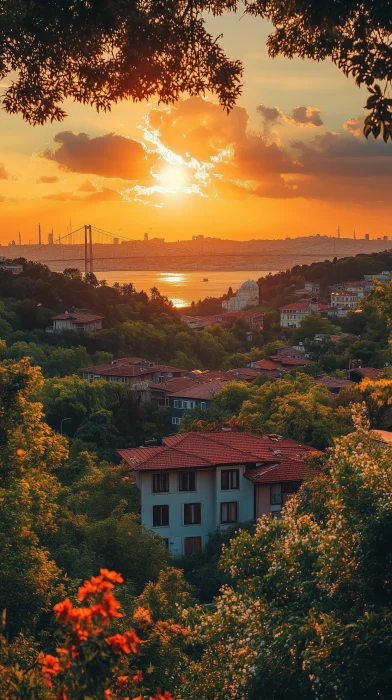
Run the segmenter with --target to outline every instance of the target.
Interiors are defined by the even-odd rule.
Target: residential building
[[[314,294],[319,294],[320,292],[320,285],[319,283],[311,282],[305,282],[304,287],[306,291],[311,293]]]
[[[331,292],[330,305],[332,309],[338,308],[343,309],[353,309],[357,306],[358,302],[358,296],[357,292],[350,291],[346,289],[338,292]]]
[[[320,316],[327,312],[329,307],[327,305],[308,299],[304,299],[293,303],[287,304],[280,308],[280,324],[281,328],[298,328],[306,316]]]
[[[191,409],[198,408],[205,410],[209,408],[211,404],[211,400],[214,395],[222,390],[225,381],[217,380],[205,380],[205,381],[183,389],[169,395],[168,402],[170,408],[172,427],[173,431],[177,431],[181,422],[185,412]]]
[[[93,314],[76,312],[68,312],[52,317],[53,326],[46,329],[49,333],[59,333],[70,330],[80,332],[82,331],[88,333],[95,333],[102,330],[102,320],[105,317]]]
[[[302,342],[297,346],[289,346],[277,349],[277,356],[282,357],[289,357],[301,359],[305,357],[305,346]]]
[[[23,265],[21,264],[9,262],[4,256],[0,256],[0,271],[10,271],[13,275],[17,275],[22,273],[23,271]]]
[[[159,384],[175,377],[181,377],[187,374],[187,371],[171,366],[155,364],[141,358],[132,357],[118,359],[106,364],[84,368],[80,370],[83,379],[92,382],[102,379],[112,382],[125,384],[140,392],[140,395],[143,400],[150,400],[151,396],[151,385]]]
[[[249,280],[242,284],[240,288],[234,296],[227,300],[222,302],[222,309],[229,311],[241,311],[247,308],[254,307],[259,304],[259,288],[257,282]]]
[[[361,299],[369,293],[373,287],[373,280],[369,281],[363,280],[365,281],[357,281],[346,283],[345,287],[347,291],[356,293],[359,299]]]
[[[375,368],[369,367],[355,367],[347,371],[348,375],[352,382],[360,383],[363,379],[367,378],[373,380],[380,378],[383,374],[383,370]]]
[[[329,375],[319,375],[314,378],[314,382],[321,384],[326,387],[331,394],[337,394],[344,388],[352,386],[354,382],[348,379],[340,379],[328,376]]]
[[[162,537],[171,553],[190,555],[204,546],[210,534],[218,527],[222,528],[244,521],[255,521],[263,515],[279,516],[282,508],[293,493],[297,491],[306,474],[305,455],[314,452],[314,448],[274,435],[259,436],[247,433],[225,432],[211,433],[186,433],[164,438],[162,446],[120,450],[119,454],[134,472],[141,495],[141,520],[144,525]]]
[[[364,280],[372,283],[373,285],[374,280],[381,281],[379,282],[387,283],[391,281],[392,279],[392,272],[388,271],[382,271],[381,273],[375,274],[365,274],[364,276]]]

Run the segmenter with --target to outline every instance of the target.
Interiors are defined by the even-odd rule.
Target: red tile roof
[[[294,302],[281,307],[280,308],[279,310],[305,310],[309,309],[310,305],[310,301],[306,303],[296,302]]]
[[[264,359],[258,361],[254,361],[250,364],[255,365],[257,365],[260,369],[265,371],[270,370],[276,370],[277,368],[277,363],[270,360]]]
[[[192,386],[186,389],[180,390],[176,392],[171,394],[171,398],[183,398],[207,400],[211,399],[215,394],[221,391],[223,387],[223,382],[216,380],[211,380],[201,383],[197,383],[196,386]]]
[[[300,459],[287,458],[274,465],[264,466],[246,470],[246,475],[249,480],[256,484],[292,481],[302,481],[306,475],[306,466],[304,461]]]
[[[314,449],[290,439],[283,439],[278,436],[269,435],[259,436],[248,433],[225,432],[213,433],[185,433],[165,438],[163,447],[117,450],[121,457],[136,471],[200,468],[209,468],[220,465],[247,465],[247,476],[256,483],[270,483],[280,481],[291,481],[302,480],[305,474],[305,465],[302,457],[307,453],[316,451]]]
[[[361,368],[360,367],[356,368],[352,368],[349,373],[356,373],[358,374],[364,378],[377,379],[378,377],[382,375],[383,370],[378,369],[369,367],[365,368]]]
[[[203,375],[199,376],[201,377],[194,376],[174,377],[172,378],[157,384],[151,384],[150,389],[163,392],[170,394],[174,393],[178,391],[184,390],[197,384],[203,383],[204,380],[202,379]]]
[[[311,363],[311,361],[304,358],[286,357],[278,355],[270,356],[270,359],[275,363],[279,363],[285,366],[305,366]]]
[[[355,383],[350,380],[339,379],[325,375],[319,375],[314,378],[314,381],[318,383],[323,385],[329,389],[346,387],[347,386],[351,386]]]

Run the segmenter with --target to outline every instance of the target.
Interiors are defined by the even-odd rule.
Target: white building
[[[186,433],[164,438],[162,447],[144,447],[133,449],[118,450],[121,457],[130,465],[136,476],[136,481],[141,493],[141,518],[144,525],[161,536],[172,553],[189,555],[204,546],[210,534],[218,527],[223,527],[245,521],[255,521],[263,515],[278,515],[290,495],[297,491],[306,474],[304,454],[315,450],[293,440],[274,435],[259,436],[250,434],[223,431],[214,433]]]
[[[358,299],[361,299],[369,293],[373,287],[373,281],[353,281],[355,282],[350,282],[346,284],[345,288],[347,291],[357,293]]]
[[[240,288],[234,296],[227,300],[222,302],[222,309],[229,311],[241,311],[247,308],[257,306],[259,303],[259,289],[258,285],[255,281],[249,280],[242,284]]]
[[[76,313],[70,313],[66,312],[66,313],[52,317],[53,327],[48,327],[47,332],[60,333],[68,330],[79,331],[83,331],[89,333],[95,333],[102,330],[102,321],[104,317],[92,314],[75,312]]]
[[[0,271],[10,271],[12,274],[17,275],[22,273],[23,271],[23,265],[21,264],[8,262],[4,256],[0,256]]]
[[[346,289],[340,291],[331,293],[331,307],[339,309],[352,309],[356,307],[358,303],[358,295],[356,291],[350,291]]]

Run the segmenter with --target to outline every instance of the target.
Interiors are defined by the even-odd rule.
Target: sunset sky
[[[241,59],[245,66],[243,96],[229,117],[211,99],[185,99],[169,110],[154,104],[121,103],[108,114],[98,114],[94,109],[67,102],[66,121],[33,128],[17,117],[0,112],[0,243],[6,243],[21,231],[23,242],[35,241],[40,221],[45,239],[52,226],[57,234],[65,234],[71,218],[73,229],[87,222],[126,237],[141,238],[144,232],[173,241],[197,234],[240,239],[278,238],[319,233],[333,236],[339,223],[343,236],[352,236],[353,228],[361,238],[368,231],[374,237],[391,234],[391,208],[392,145],[364,138],[361,132],[366,94],[329,62],[321,64],[308,61],[268,58],[266,47],[268,23],[252,18],[229,15],[209,21],[209,28],[215,36],[223,32],[222,43],[230,57]]]

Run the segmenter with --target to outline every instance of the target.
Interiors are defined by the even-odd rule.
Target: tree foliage
[[[339,440],[325,458],[322,471],[307,482],[286,508],[281,519],[262,518],[254,535],[245,532],[235,539],[223,557],[223,566],[233,579],[232,585],[226,586],[217,604],[217,610],[207,617],[199,629],[199,641],[204,647],[200,663],[191,664],[185,697],[221,700],[225,698],[255,700],[264,696],[281,700],[296,697],[325,700],[389,698],[392,680],[389,658],[392,646],[391,623],[391,569],[392,477],[390,466],[392,447],[379,445],[357,412],[357,432]]]
[[[137,101],[156,96],[164,103],[173,102],[184,93],[194,95],[209,92],[216,94],[222,106],[229,110],[241,93],[242,64],[227,57],[216,39],[205,28],[207,12],[221,15],[224,11],[244,9],[237,0],[175,0],[143,3],[133,0],[105,3],[63,0],[57,3],[37,2],[32,4],[24,0],[2,0],[0,7],[3,33],[0,48],[0,77],[5,78],[11,71],[17,78],[4,90],[3,105],[9,113],[21,113],[31,124],[41,124],[48,120],[62,120],[65,114],[62,104],[66,98],[93,105],[99,110],[106,110],[119,100],[130,98]],[[348,76],[352,76],[357,85],[366,85],[370,94],[366,106],[370,113],[366,119],[364,133],[383,137],[386,142],[392,135],[392,102],[388,89],[391,83],[391,9],[388,1],[352,0],[331,4],[330,0],[296,1],[282,4],[279,0],[245,0],[245,13],[268,19],[275,29],[268,38],[269,55],[301,56],[319,61],[329,58]]]

